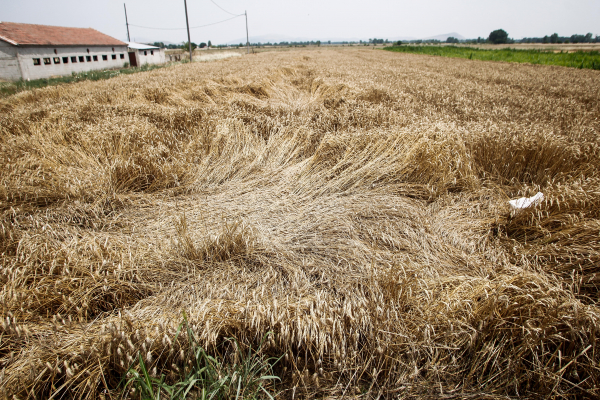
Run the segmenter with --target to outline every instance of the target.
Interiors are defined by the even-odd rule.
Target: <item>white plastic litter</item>
[[[531,197],[525,197],[509,201],[510,206],[514,209],[524,209],[529,207],[533,205],[536,205],[542,202],[545,196],[539,191],[535,196]]]

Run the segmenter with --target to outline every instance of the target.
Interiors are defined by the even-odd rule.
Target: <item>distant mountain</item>
[[[166,44],[164,45],[169,45],[173,44],[175,45],[179,45],[183,42],[174,43],[176,42],[166,41],[162,41],[162,43]],[[154,41],[157,42],[161,42],[159,41]]]
[[[392,37],[384,38],[382,39],[387,39],[391,41],[396,41],[400,40],[403,41],[407,41],[416,40],[417,38],[409,36],[399,36],[397,37]]]
[[[420,39],[425,40],[435,40],[446,41],[448,37],[453,37],[457,39],[462,40],[466,39],[466,38],[459,34],[455,32],[453,32],[446,34],[442,34],[434,36],[423,38]]]
[[[361,39],[355,38],[331,38],[333,37],[324,38],[293,37],[292,36],[277,34],[265,34],[267,35],[251,36],[249,38],[250,43],[269,43],[292,42],[299,42],[314,41],[321,40],[322,42],[326,42],[330,39],[332,42],[345,41],[358,41]],[[226,43],[228,44],[233,44],[246,43],[246,38],[242,38],[241,39],[233,40]]]

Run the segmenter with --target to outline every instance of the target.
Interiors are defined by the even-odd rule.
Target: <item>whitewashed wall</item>
[[[136,55],[138,63],[138,68],[146,64],[161,64],[165,63],[165,54],[164,49],[153,49],[151,50],[137,50]],[[146,54],[143,53],[146,52]]]
[[[17,80],[21,78],[21,74],[18,63],[16,47],[10,44],[0,40],[0,79],[8,80],[12,81]]]
[[[70,75],[74,72],[81,72],[93,70],[117,68],[123,67],[124,63],[129,61],[128,59],[126,46],[72,46],[58,47],[24,46],[12,47],[18,50],[18,59],[23,80],[31,80],[35,79],[48,78],[52,76],[61,76]],[[40,58],[41,65],[34,65],[34,58]],[[44,58],[50,58],[50,65],[44,64]],[[77,62],[73,63],[71,59],[72,56],[77,57]],[[68,63],[63,63],[63,57],[68,57]],[[79,57],[84,56],[84,62],[80,62]],[[98,61],[93,61],[93,56],[97,56]],[[59,63],[55,63],[55,57],[59,58]],[[103,60],[102,55],[107,56],[107,60]],[[87,61],[87,56],[90,56],[92,61]],[[115,60],[111,59],[113,55],[117,56]],[[125,57],[121,59],[121,54]]]

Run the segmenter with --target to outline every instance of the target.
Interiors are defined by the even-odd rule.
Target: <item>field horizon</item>
[[[126,381],[147,369],[148,376],[175,385],[193,366],[200,347],[216,360],[215,377],[227,376],[214,398],[235,399],[242,384],[231,374],[245,354],[256,353],[265,367],[282,380],[267,381],[259,397],[295,398],[591,398],[600,396],[600,352],[596,337],[600,328],[600,72],[551,66],[499,63],[398,53],[351,47],[265,52],[203,63],[182,64],[94,82],[86,81],[22,92],[0,99],[0,210],[1,302],[0,397],[105,399],[142,398]],[[542,192],[542,203],[522,210],[512,210],[508,201]],[[203,394],[199,382],[190,397]]]

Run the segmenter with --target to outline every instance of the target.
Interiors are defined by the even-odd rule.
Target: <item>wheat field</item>
[[[1,281],[0,392],[6,398],[140,398],[120,383],[130,367],[141,356],[152,373],[173,382],[191,352],[190,335],[176,335],[185,311],[192,331],[206,351],[225,360],[235,355],[225,338],[235,338],[243,348],[254,347],[271,331],[261,351],[280,360],[273,369],[282,380],[268,389],[277,398],[592,398],[600,396],[600,348],[595,340],[600,328],[600,73],[596,71],[452,59],[360,49],[340,48],[261,53],[207,63],[187,64],[95,82],[83,82],[23,92],[0,100],[0,224]],[[541,191],[545,197],[543,203],[516,213],[507,201]]]

